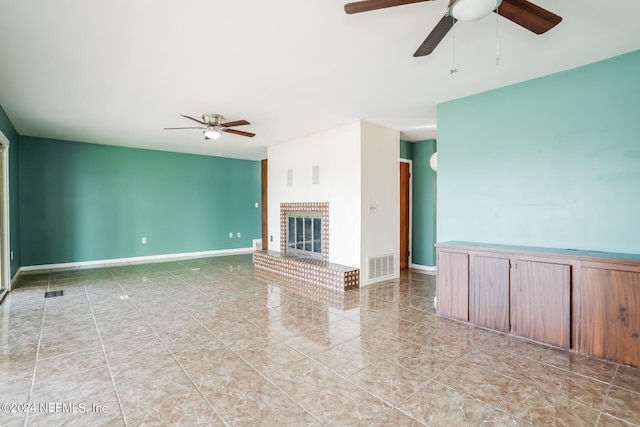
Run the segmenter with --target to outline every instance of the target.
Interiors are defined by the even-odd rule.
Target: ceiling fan
[[[414,57],[429,55],[437,46],[458,20],[465,21],[473,21],[483,18],[491,12],[495,12],[517,24],[537,34],[542,34],[554,27],[561,21],[561,17],[526,0],[449,0],[447,11],[428,36],[414,54]],[[432,0],[363,0],[345,4],[344,9],[347,14],[351,14]]]
[[[232,127],[251,124],[245,120],[240,120],[222,123],[221,121],[224,117],[218,114],[210,114],[203,114],[201,120],[185,115],[180,115],[183,117],[199,123],[202,126],[188,127],[164,128],[164,130],[195,129],[202,129],[206,139],[218,139],[224,132],[248,137],[254,137],[255,133],[246,132],[234,129]]]

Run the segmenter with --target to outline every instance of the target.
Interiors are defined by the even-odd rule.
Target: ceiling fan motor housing
[[[210,125],[215,126],[219,126],[223,118],[224,117],[218,114],[209,113],[207,114],[203,114],[202,117],[204,123]]]

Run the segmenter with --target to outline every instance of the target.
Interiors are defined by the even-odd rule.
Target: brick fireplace
[[[323,202],[310,202],[308,203],[280,203],[280,252],[270,251],[259,251],[254,254],[254,263],[256,267],[305,281],[318,283],[334,289],[343,289],[359,287],[359,269],[329,262],[329,203]],[[303,219],[303,223],[317,225],[310,219],[321,218],[321,225],[308,233],[314,236],[314,243],[306,243],[308,251],[295,251],[295,254],[288,253],[287,249],[291,247],[301,247],[300,242],[294,240],[290,243],[287,227],[292,213]],[[321,229],[321,237],[317,235],[317,229]],[[317,242],[321,242],[321,248],[317,248]],[[307,232],[306,224],[303,231]],[[304,250],[305,242],[301,246]],[[298,224],[302,223],[298,219]]]

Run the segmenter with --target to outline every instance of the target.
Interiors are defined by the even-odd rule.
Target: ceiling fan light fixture
[[[464,21],[476,21],[486,16],[495,10],[502,2],[502,0],[458,0],[453,2],[449,9],[449,14],[457,20]]]
[[[204,132],[205,137],[206,137],[209,139],[217,139],[221,136],[221,132],[219,130],[215,129],[209,129]]]

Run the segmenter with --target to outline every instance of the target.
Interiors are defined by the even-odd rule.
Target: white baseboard
[[[361,279],[360,286],[360,287],[364,287],[396,279],[397,279],[401,276],[398,274],[394,275],[385,276],[380,278],[378,278],[372,279],[368,281],[362,281]],[[362,275],[361,278],[362,280]]]
[[[409,267],[410,268],[424,271],[428,273],[435,274],[437,270],[436,266],[426,266],[418,264],[410,264]]]
[[[176,261],[190,259],[221,256],[250,253],[254,252],[254,248],[239,248],[237,249],[230,249],[170,254],[134,257],[114,259],[89,261],[42,265],[24,266],[20,268],[12,280],[12,284],[17,279],[20,274],[30,274],[46,272],[92,268],[123,265],[130,265],[159,262]]]

